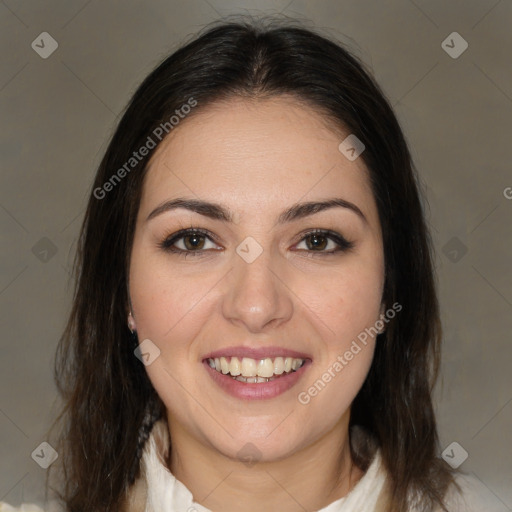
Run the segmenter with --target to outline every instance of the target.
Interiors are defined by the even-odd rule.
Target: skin
[[[361,157],[351,163],[337,148],[348,133],[336,128],[321,115],[287,95],[270,99],[247,101],[239,98],[211,105],[181,122],[161,144],[150,161],[137,220],[130,267],[131,326],[138,331],[139,341],[150,339],[162,352],[146,369],[154,387],[166,405],[172,448],[168,464],[173,474],[191,490],[195,501],[216,512],[274,510],[277,502],[281,511],[319,510],[349,492],[364,474],[351,460],[348,442],[350,406],[369,372],[376,340],[370,337],[366,346],[306,406],[298,402],[297,394],[308,389],[346,351],[360,332],[374,325],[386,307],[381,303],[384,281],[384,263],[381,228],[367,170]],[[201,362],[208,352],[235,345],[264,346],[277,345],[309,354],[313,362],[297,385],[280,396],[265,400],[241,400],[228,395],[215,384]],[[235,223],[217,220],[183,209],[169,211],[146,220],[155,207],[177,196],[214,201],[233,211]],[[349,209],[335,207],[286,224],[274,226],[281,211],[297,202],[326,200],[338,196],[357,205],[367,221]],[[190,226],[210,230],[219,240],[199,239],[202,255],[185,257],[165,251],[158,245],[172,234]],[[331,229],[355,244],[350,250],[327,254],[338,245],[328,238],[319,238],[319,248],[308,246],[304,234],[309,229]],[[250,265],[236,253],[237,246],[250,235],[264,250]],[[246,465],[238,454],[249,442],[258,449],[257,464]],[[194,251],[191,238],[175,241],[175,247]]]

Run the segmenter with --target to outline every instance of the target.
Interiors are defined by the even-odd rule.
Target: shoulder
[[[501,500],[482,482],[473,476],[460,473],[456,476],[455,480],[461,491],[452,485],[448,491],[446,497],[446,504],[450,511],[457,512],[480,512],[485,510],[487,512],[506,512],[508,509]]]
[[[24,503],[18,507],[14,507],[4,502],[0,502],[0,512],[44,512],[44,510],[37,505],[28,503]]]

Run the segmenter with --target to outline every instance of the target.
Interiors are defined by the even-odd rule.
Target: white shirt
[[[169,471],[165,463],[165,455],[169,440],[166,423],[160,420],[154,427],[144,449],[141,464],[141,476],[147,487],[147,493],[144,512],[212,512],[193,500],[192,492]],[[378,499],[386,480],[386,472],[382,462],[380,451],[377,451],[372,462],[363,476],[346,496],[334,501],[317,512],[376,512],[378,508]],[[463,491],[462,496],[451,490],[446,503],[451,512],[505,512],[510,510],[482,484],[476,478],[460,475],[456,478]],[[18,508],[13,507],[0,501],[0,512],[45,512],[34,504],[25,504]]]

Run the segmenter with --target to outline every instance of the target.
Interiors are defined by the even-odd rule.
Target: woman
[[[98,170],[82,228],[76,267],[77,281],[72,313],[57,354],[56,379],[65,404],[60,418],[64,423],[59,453],[62,504],[70,511],[302,511],[479,511],[474,483],[441,460],[431,394],[438,373],[441,333],[429,238],[408,147],[392,109],[364,66],[343,47],[294,23],[244,21],[216,24],[170,56],[145,79],[127,107]]]

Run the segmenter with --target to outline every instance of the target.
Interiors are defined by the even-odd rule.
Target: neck
[[[318,510],[349,493],[365,472],[353,464],[350,454],[348,434],[349,411],[335,427],[312,444],[278,461],[258,462],[253,465],[247,465],[228,457],[193,438],[188,431],[169,417],[169,430],[172,442],[168,464],[175,477],[191,491],[195,501],[214,512],[255,512],[263,510],[273,510],[278,502],[280,512],[302,512],[306,510]]]

